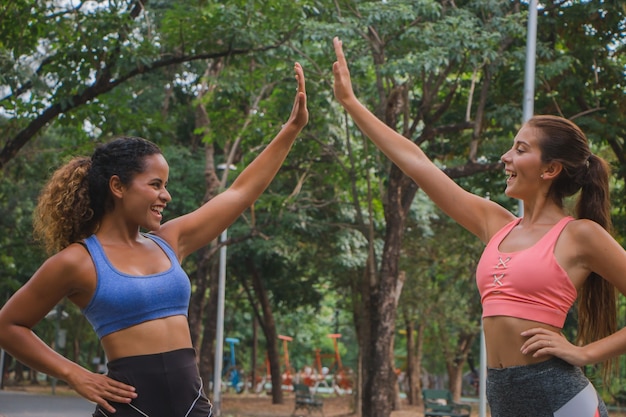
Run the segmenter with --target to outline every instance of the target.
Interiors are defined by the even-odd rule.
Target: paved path
[[[95,409],[95,405],[80,397],[61,395],[39,394],[11,391],[0,390],[0,417],[90,417]]]

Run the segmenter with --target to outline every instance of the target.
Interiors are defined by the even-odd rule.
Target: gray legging
[[[604,402],[600,399],[593,386],[580,369],[558,358],[552,358],[544,362],[523,366],[517,366],[506,368],[489,368],[487,378],[487,397],[492,417],[608,417],[608,413]]]
[[[92,416],[99,417],[211,417],[211,405],[203,390],[203,385],[198,372],[195,351],[191,348],[187,348],[164,353],[127,357],[114,360],[108,363],[108,376],[114,379],[135,387],[138,395],[130,404],[111,403],[116,410],[114,414],[109,413],[98,406]]]

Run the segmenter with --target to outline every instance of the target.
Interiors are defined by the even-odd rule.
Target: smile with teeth
[[[160,215],[161,215],[164,208],[165,207],[159,206],[153,206],[151,207],[151,211],[152,211]]]
[[[511,180],[517,176],[517,174],[512,171],[508,170],[507,170],[504,172],[508,175],[507,182]]]

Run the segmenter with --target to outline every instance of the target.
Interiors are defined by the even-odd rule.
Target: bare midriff
[[[166,352],[186,348],[192,347],[190,332],[186,317],[179,315],[149,321],[109,334],[102,338],[101,342],[106,355],[109,361],[130,356],[146,355]]]
[[[561,332],[561,329],[542,323],[512,317],[504,316],[484,317],[483,322],[487,355],[487,366],[490,368],[505,368],[513,366],[527,365],[542,362],[551,358],[551,355],[542,355],[534,358],[531,353],[522,355],[521,348],[523,344],[528,338],[521,336],[521,332],[532,328],[541,327],[557,332]]]

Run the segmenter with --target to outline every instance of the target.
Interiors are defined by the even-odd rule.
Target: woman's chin
[[[517,198],[514,191],[508,187],[504,190],[504,194],[508,197],[511,198]]]

